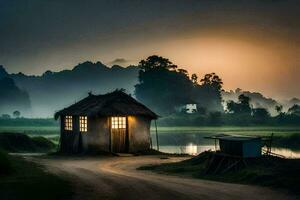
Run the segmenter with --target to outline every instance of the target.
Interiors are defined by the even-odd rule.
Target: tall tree
[[[242,114],[251,115],[251,109],[249,101],[250,103],[250,98],[246,96],[243,94],[242,94],[238,96],[239,102],[229,101],[227,103],[227,110],[229,113]]]
[[[162,56],[153,55],[151,56],[149,56],[146,60],[142,60],[139,62],[139,66],[143,71],[156,70],[174,70],[178,67],[170,61],[169,60],[169,59],[161,57]]]
[[[294,104],[296,105],[294,105],[288,109],[288,113],[293,115],[297,115],[300,116],[300,105]]]
[[[175,70],[177,66],[167,59],[159,56],[154,55],[147,58],[147,59],[140,61],[139,65],[140,69],[139,74],[139,84],[135,85],[135,94],[137,98],[153,109],[157,112],[164,115],[174,112],[175,107],[188,103],[191,98],[191,92],[193,85],[188,76],[187,71],[183,69]]]
[[[204,107],[209,111],[222,111],[223,113],[222,99],[222,95],[221,95],[223,84],[222,80],[219,76],[214,73],[210,73],[210,74],[203,75],[205,76],[200,80],[200,84],[194,84],[194,90],[193,96],[194,100],[198,103],[200,107]]]
[[[192,74],[191,79],[191,80],[195,86],[196,85],[198,84],[198,76],[196,74]]]
[[[16,118],[19,118],[21,114],[20,111],[17,110],[13,112],[13,116]]]
[[[282,105],[276,105],[275,108],[276,112],[280,115],[282,113],[283,107]]]

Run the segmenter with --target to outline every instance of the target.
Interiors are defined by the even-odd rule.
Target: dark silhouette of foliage
[[[227,104],[227,110],[229,113],[240,114],[246,114],[250,115],[251,113],[250,100],[251,99],[243,94],[242,94],[238,97],[239,101],[238,103],[237,103],[233,101],[228,101]]]
[[[27,116],[32,114],[36,117],[48,117],[53,115],[53,112],[70,104],[85,96],[90,90],[97,94],[110,92],[117,88],[125,88],[128,92],[133,93],[134,91],[134,86],[138,81],[138,74],[139,68],[136,66],[123,67],[115,65],[111,67],[105,65],[100,62],[93,62],[87,61],[77,65],[72,69],[68,69],[56,72],[51,71],[47,71],[42,75],[26,75],[22,73],[14,74],[8,74],[8,77],[13,79],[16,86],[25,90],[30,97],[31,107],[30,111],[26,112],[16,107],[6,110],[1,109],[2,104],[0,104],[0,112],[11,113],[17,109],[21,111],[23,116]],[[2,107],[6,107],[4,103]],[[0,68],[0,75],[1,73],[1,66]]]
[[[214,73],[210,73],[212,74],[206,74],[203,79],[200,80],[200,84],[195,84],[195,81],[193,81],[194,85],[193,99],[197,102],[199,107],[204,107],[209,111],[216,112],[214,111],[219,111],[223,112],[222,99],[222,95],[221,95],[223,83],[220,77]],[[193,80],[197,80],[195,76]]]
[[[300,116],[300,106],[297,104],[293,105],[292,107],[288,109],[288,113],[293,115],[297,115]]]
[[[223,83],[220,77],[214,73],[210,73],[212,74],[206,74],[203,79],[200,80],[201,84],[204,86],[209,86],[215,90],[220,92],[222,91],[222,87]]]
[[[177,66],[175,65],[167,59],[159,56],[151,56],[144,60],[140,61],[139,65],[140,69],[139,76],[139,84],[135,85],[135,94],[138,99],[157,112],[161,114],[169,114],[174,112],[175,107],[188,103],[191,95],[190,92],[193,86],[193,85],[188,76],[187,71],[182,69],[178,70],[175,70]]]
[[[266,122],[270,117],[270,113],[264,108],[254,108],[256,109],[252,109],[252,113],[253,117],[256,121],[257,123],[261,124]]]
[[[17,109],[19,110],[28,111],[30,108],[30,101],[28,93],[18,88],[15,83],[13,79],[6,77],[0,80],[0,112],[3,113],[10,113]]]
[[[177,68],[177,66],[172,63],[169,59],[161,57],[162,56],[153,55],[151,56],[149,56],[146,60],[142,60],[139,62],[139,66],[143,71],[156,70],[173,70]]]
[[[160,56],[155,55],[147,58],[147,59],[140,61],[139,65],[140,69],[139,76],[139,83],[135,87],[135,94],[138,99],[159,113],[164,114],[169,114],[174,112],[176,107],[194,102],[198,104],[198,107],[202,107],[212,112],[219,111],[223,111],[221,94],[223,82],[219,76],[214,73],[206,74],[201,80],[199,85],[197,74],[193,74],[191,79],[187,70],[183,69],[177,69],[177,66],[167,59]]]
[[[239,97],[242,93],[243,94],[251,99],[250,103],[251,107],[256,108],[266,108],[270,113],[274,115],[278,113],[275,108],[279,103],[274,99],[267,97],[266,97],[262,94],[257,92],[243,91],[242,89],[238,88],[234,91],[231,91],[233,90],[227,92],[223,91],[222,94],[223,99],[227,102],[231,100],[234,101],[238,100],[238,95]]]
[[[198,83],[198,76],[196,74],[192,74],[191,77],[191,79],[194,85],[197,85]]]
[[[222,115],[221,112],[210,112],[208,117],[209,119],[209,125],[220,125],[222,124],[222,120],[221,119]]]
[[[2,114],[1,117],[1,119],[10,119],[12,117],[8,114]]]
[[[17,110],[13,112],[13,116],[16,118],[19,118],[21,114],[20,111]]]
[[[283,109],[283,106],[281,105],[277,105],[276,104],[275,109],[278,114],[281,114]]]

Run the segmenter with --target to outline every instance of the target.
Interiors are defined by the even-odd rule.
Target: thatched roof
[[[128,115],[143,116],[148,117],[153,119],[157,119],[157,115],[144,105],[139,102],[129,95],[121,91],[116,91],[102,95],[95,95],[91,94],[87,97],[74,104],[55,113],[55,119],[62,115],[77,115],[98,116],[115,116]]]

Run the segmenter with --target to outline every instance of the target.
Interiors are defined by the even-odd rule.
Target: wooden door
[[[112,148],[112,152],[119,153],[126,152],[126,129],[111,129]]]

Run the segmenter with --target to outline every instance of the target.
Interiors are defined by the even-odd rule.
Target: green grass
[[[48,152],[53,151],[56,149],[56,145],[52,142],[49,140],[45,138],[40,136],[36,137],[30,137],[24,134],[18,133],[0,133],[0,149],[2,149],[8,152],[13,152],[17,153],[18,152],[31,152],[29,153],[38,152]]]
[[[72,191],[70,182],[66,178],[51,174],[47,172],[40,166],[34,163],[26,161],[19,157],[5,155],[6,159],[5,162],[9,161],[10,168],[12,168],[12,172],[3,174],[0,175],[0,196],[1,200],[41,200],[39,199],[48,200],[54,200],[52,199],[60,200],[71,199],[73,193]],[[0,164],[2,158],[0,153]]]
[[[8,132],[23,133],[32,136],[41,135],[46,136],[59,135],[59,126],[0,126],[0,132]]]
[[[19,133],[25,134],[31,137],[43,136],[43,137],[48,139],[57,145],[59,141],[59,132],[60,134],[59,126],[0,126],[0,133],[4,132],[8,132]]]
[[[7,153],[1,150],[0,153],[0,178],[3,175],[7,174],[11,174],[13,170],[11,163],[8,157]]]

